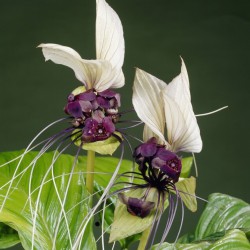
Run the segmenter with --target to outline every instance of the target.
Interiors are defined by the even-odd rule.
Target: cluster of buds
[[[72,124],[74,127],[82,130],[82,142],[92,142],[97,141],[104,140],[110,137],[115,131],[115,123],[117,123],[119,118],[118,108],[120,107],[120,95],[112,90],[105,90],[101,92],[97,92],[93,89],[85,91],[85,87],[79,87],[69,95],[67,100],[67,104],[64,109],[66,114],[70,115],[72,118]]]

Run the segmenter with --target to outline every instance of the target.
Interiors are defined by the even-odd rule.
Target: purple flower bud
[[[68,102],[71,102],[75,100],[75,96],[72,94],[71,93],[68,97]]]
[[[119,193],[118,196],[120,201],[127,206],[127,211],[132,215],[137,216],[143,218],[150,214],[151,210],[155,207],[155,203],[154,202],[146,201],[137,198],[127,197],[123,194]]]

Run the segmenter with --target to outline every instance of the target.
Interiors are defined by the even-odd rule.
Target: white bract
[[[197,153],[201,151],[202,147],[202,142],[199,129],[196,118],[193,111],[189,87],[189,79],[184,61],[182,59],[181,73],[168,84],[144,71],[137,68],[134,82],[133,93],[133,97],[132,99],[135,110],[140,119],[145,123],[143,138],[145,142],[154,135],[157,139],[159,144],[165,144],[167,149],[173,152],[177,152],[179,151]],[[164,132],[166,128],[167,131],[167,135],[165,140]]]
[[[93,88],[98,92],[106,90],[110,88],[121,88],[124,84],[124,76],[122,71],[122,67],[124,59],[124,41],[122,24],[116,12],[103,0],[96,0],[97,7],[96,26],[96,60],[88,60],[82,59],[80,55],[76,51],[69,47],[51,43],[38,45],[41,47],[46,61],[50,60],[55,63],[64,65],[71,68],[75,72],[76,78],[84,84],[87,90]]]

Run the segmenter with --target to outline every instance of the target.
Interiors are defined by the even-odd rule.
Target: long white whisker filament
[[[69,143],[68,145],[64,147],[62,151],[59,153],[58,153],[57,157],[55,157],[57,150],[55,151],[51,164],[46,172],[41,184],[38,194],[37,198],[36,203],[34,214],[33,223],[32,240],[32,250],[34,246],[34,239],[36,228],[36,222],[38,210],[38,207],[42,191],[44,185],[43,184],[44,181],[48,174],[49,174],[50,170],[54,170],[53,169],[54,164],[58,158],[72,143]],[[58,150],[59,148],[63,142],[61,142],[57,148]],[[53,172],[52,175],[52,180],[54,183],[53,176]],[[59,193],[57,193],[57,196],[59,196]],[[56,193],[58,190],[55,189]]]
[[[55,121],[48,125],[37,134],[28,145],[25,150],[21,157],[13,174],[13,176],[10,182],[10,184],[7,191],[5,195],[2,203],[0,208],[0,212],[1,212],[9,195],[10,190],[12,186],[12,184],[18,171],[22,161],[24,157],[29,150],[29,149],[35,140],[43,133],[49,128],[57,123],[61,122],[61,121],[65,120],[65,118],[61,118],[61,119]]]
[[[222,107],[213,111],[207,113],[201,114],[197,114],[194,116],[198,117],[210,115],[218,112],[227,108],[229,107],[227,106],[223,106],[225,107]]]
[[[195,157],[194,153],[192,153],[194,164],[196,177],[198,177],[198,169]]]
[[[106,199],[104,199],[103,207],[102,216],[102,220],[101,233],[102,245],[102,249],[105,250],[104,237],[104,225],[105,215],[106,203]]]
[[[65,192],[63,201],[62,201],[56,184],[55,179],[53,168],[52,169],[52,178],[57,195],[61,206],[61,210],[59,216],[57,226],[54,234],[53,245],[53,249],[56,249],[55,243],[56,245],[56,239],[59,229],[62,213],[64,217],[69,237],[70,245],[72,249],[72,243],[71,238],[70,231],[67,218],[66,213],[64,208],[67,197],[70,184],[78,158],[81,148],[82,147],[79,147],[76,154],[72,167],[69,177]],[[68,145],[68,146],[72,144],[72,142]],[[64,150],[68,147],[66,147],[62,150]],[[58,156],[59,157],[60,153]]]
[[[116,242],[116,240],[113,244],[112,249],[110,250],[114,250],[114,249]]]
[[[80,228],[82,227],[81,232],[80,230],[79,235],[76,240],[73,246],[73,249],[77,249],[78,246],[80,246],[81,240],[82,237],[89,222],[93,216],[93,215],[97,209],[103,201],[113,184],[116,178],[120,168],[122,161],[124,153],[124,145],[125,144],[121,143],[122,150],[121,152],[121,156],[116,168],[107,186],[102,195],[97,203],[94,207],[82,222],[80,226]]]
[[[182,226],[183,226],[184,216],[185,211],[183,201],[181,198],[180,194],[179,196],[179,192],[176,188],[176,194],[178,199],[180,199],[181,203],[181,221],[179,229],[177,234],[176,237],[174,244],[176,243],[178,239],[181,232]]]
[[[7,162],[6,162],[1,165],[0,164],[0,168],[1,168],[17,160],[22,157],[22,155],[25,153],[21,154]],[[49,138],[46,139],[40,142],[39,143],[32,147],[28,150],[27,150],[26,154],[39,146],[47,141],[48,141],[51,139]]]
[[[30,202],[30,209],[32,217],[33,220],[33,212],[31,196],[30,193],[31,195],[32,190],[31,189],[33,173],[36,165],[37,160],[50,148],[61,138],[67,134],[67,132],[65,131],[61,131],[61,132],[50,138],[49,139],[46,143],[42,148],[38,154],[34,159],[32,165],[33,165],[30,172],[28,193],[29,195],[28,197]],[[51,167],[51,165],[48,170],[46,172],[44,177],[43,178],[42,183],[43,183],[50,171]],[[39,195],[37,201],[38,202],[39,202],[40,194],[41,189],[40,191],[39,189]]]
[[[30,195],[30,196],[35,192],[38,190],[39,190],[45,185],[53,181],[53,179],[52,178],[45,181],[40,184],[42,185],[40,185],[34,189],[32,191]],[[89,199],[89,197],[86,198],[77,203],[66,212],[66,214],[70,213],[73,209],[82,203]],[[64,176],[70,175],[70,173],[66,174],[60,175],[58,175],[54,177],[54,181],[55,180]],[[76,172],[72,173],[75,175],[79,175],[87,173],[85,172],[79,171],[81,172]],[[92,173],[101,174],[105,174],[112,175],[112,173],[100,172],[94,172]],[[103,191],[101,190],[95,192],[90,196],[93,196]],[[27,199],[25,206],[24,204],[24,208],[25,208],[28,201]],[[27,198],[30,199],[30,197]]]

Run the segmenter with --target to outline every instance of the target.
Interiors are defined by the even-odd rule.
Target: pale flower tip
[[[180,54],[181,66],[187,67],[185,65],[185,64],[184,60]]]
[[[143,70],[137,67],[135,67],[135,71],[138,72],[143,72]]]
[[[43,48],[45,44],[44,43],[42,43],[40,44],[35,48]]]
[[[146,74],[148,73],[143,70],[137,67],[135,67],[135,78],[134,76],[135,80],[140,74],[146,73]]]

